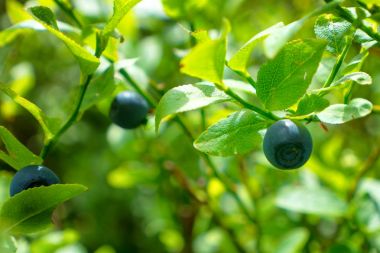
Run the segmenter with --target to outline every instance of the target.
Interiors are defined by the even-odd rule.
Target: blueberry
[[[60,181],[57,175],[47,167],[40,165],[31,165],[23,168],[16,173],[12,180],[10,187],[10,195],[12,196],[20,192],[29,188],[37,187],[42,186],[47,186],[60,183]]]
[[[146,118],[149,110],[149,106],[145,99],[140,95],[138,93],[129,91],[125,91],[118,94],[114,99],[111,105],[110,111],[109,115],[112,122],[121,127],[127,129],[132,129],[136,128],[142,124],[145,124],[147,120]]]
[[[310,157],[312,150],[312,138],[305,126],[287,119],[277,122],[268,128],[264,138],[263,145],[264,153],[269,162],[274,166],[280,169],[295,169],[300,167],[305,164]]]

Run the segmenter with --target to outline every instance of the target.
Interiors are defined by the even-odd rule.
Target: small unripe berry
[[[264,153],[269,162],[274,166],[280,169],[295,169],[300,167],[308,161],[312,152],[312,139],[309,132],[305,126],[287,119],[278,121],[268,128],[264,138],[263,145]]]

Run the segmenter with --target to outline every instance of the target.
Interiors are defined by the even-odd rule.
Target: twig
[[[203,199],[198,196],[192,188],[186,177],[183,173],[177,166],[174,162],[165,162],[164,167],[169,171],[170,171],[181,187],[188,193],[191,198],[199,204],[205,206],[213,215],[215,221],[218,226],[225,231],[228,236],[239,253],[245,253],[246,251],[240,243],[238,238],[239,238],[236,234],[234,230],[225,225],[216,212],[212,206],[209,201],[209,197],[205,191],[204,193],[207,199]]]
[[[62,134],[63,134],[74,124],[78,117],[83,100],[88,87],[93,77],[93,75],[88,75],[84,82],[81,86],[77,102],[73,112],[67,121],[59,130],[54,136],[54,137],[47,142],[44,146],[40,154],[41,159],[45,159],[54,146],[58,141]]]
[[[262,230],[261,223],[260,225],[259,218],[259,200],[257,195],[252,188],[249,182],[249,175],[247,169],[246,164],[243,157],[238,157],[239,169],[240,178],[242,182],[246,188],[251,199],[254,205],[255,210],[254,214],[256,229],[256,250],[257,252],[261,252]]]

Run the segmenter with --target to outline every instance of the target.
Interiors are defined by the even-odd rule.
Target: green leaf
[[[21,143],[4,127],[0,126],[0,137],[8,153],[7,155],[4,151],[0,151],[0,159],[7,163],[12,167],[17,170],[18,170],[28,165],[32,165],[33,164],[38,165],[42,163],[42,159],[34,154],[26,147]]]
[[[51,27],[56,30],[59,30],[58,27],[57,21],[56,21],[54,13],[47,7],[43,6],[36,6],[38,7],[34,7],[30,8],[30,10],[34,17],[35,17],[39,20],[36,21],[40,21],[43,22],[43,25],[47,25],[47,26]]]
[[[336,86],[342,84],[346,82],[353,81],[361,85],[370,85],[372,84],[372,80],[371,76],[364,72],[353,72],[342,77],[338,80],[331,84],[331,86]]]
[[[82,103],[81,110],[82,111],[84,111],[108,97],[111,96],[116,87],[115,85],[114,76],[114,66],[112,65],[107,69],[99,76],[91,82],[86,93]]]
[[[111,18],[107,23],[102,32],[104,37],[109,37],[113,32],[120,22],[124,17],[135,5],[141,1],[142,0],[114,0],[114,9],[113,7],[114,12],[112,17]]]
[[[254,48],[259,41],[278,29],[278,28],[283,26],[283,23],[279,23],[259,33],[254,36],[236,52],[228,62],[228,65],[232,70],[240,72],[245,74],[248,75],[247,68],[248,62],[250,58],[252,52]]]
[[[326,189],[320,188],[308,188],[301,186],[296,187],[287,187],[282,189],[279,193],[276,200],[276,205],[281,208],[291,211],[299,213],[312,214],[321,216],[336,217],[340,217],[344,215],[346,211],[347,207],[346,203],[331,192]]]
[[[158,130],[160,124],[163,118],[172,114],[174,114],[193,110],[208,106],[209,105],[223,102],[231,100],[226,94],[216,88],[213,84],[206,82],[201,82],[199,83],[179,86],[172,89],[167,92],[161,99],[157,107],[156,112],[156,116],[155,120],[156,124],[156,130]]]
[[[26,34],[32,31],[46,31],[45,27],[41,25],[41,24],[34,20],[28,20],[23,22],[22,22],[12,26],[0,32],[0,48],[10,43],[14,40],[20,35]],[[79,34],[79,30],[65,23],[59,22],[58,23],[59,28],[60,26],[60,30],[69,33]]]
[[[367,100],[361,98],[357,98],[352,100],[349,104],[339,104],[331,105],[321,112],[317,114],[318,117],[322,122],[332,124],[342,124],[355,119],[364,117],[371,113],[373,107],[372,103]]]
[[[298,20],[291,23],[281,28],[279,28],[275,31],[271,33],[271,35],[267,37],[264,43],[264,51],[266,55],[270,58],[274,58],[277,54],[286,43],[299,31],[307,20],[308,19],[304,18],[299,20]]]
[[[269,35],[264,42],[264,50],[267,56],[270,58],[274,58],[277,54],[286,43],[299,31],[309,18],[316,16],[329,11],[335,8],[339,4],[345,0],[336,0],[324,5],[303,17],[302,19],[295,21],[283,27],[278,29]]]
[[[354,57],[345,67],[343,71],[343,74],[346,74],[359,71],[361,68],[364,62],[367,58],[369,54],[368,50],[366,50],[362,52]]]
[[[322,41],[313,39],[307,39],[305,40],[296,40],[288,43],[278,54],[275,58],[262,65],[258,73],[258,78],[256,87],[258,96],[268,110],[280,110],[288,108],[297,102],[305,93],[317,69],[323,53],[326,44]]]
[[[348,34],[352,27],[351,23],[339,17],[337,17],[331,14],[325,14],[318,17],[316,21],[314,29],[315,33],[318,38],[327,40],[328,42],[326,49],[330,52],[335,54],[339,54],[343,49],[346,43],[345,36]]]
[[[223,80],[224,69],[226,50],[226,41],[224,37],[222,39],[206,41],[196,46],[191,50],[189,54],[182,59],[181,64],[181,72],[185,74],[205,80],[222,85],[223,85],[222,78]]]
[[[81,185],[75,184],[56,184],[48,186],[31,188],[21,192],[12,197],[7,201],[3,205],[0,212],[0,229],[4,231],[9,231],[12,233],[30,233],[35,232],[44,228],[51,223],[51,215],[53,210],[57,205],[74,197],[87,190],[87,188]]]
[[[303,228],[296,228],[287,233],[281,240],[279,244],[277,246],[274,252],[275,253],[297,253],[302,252],[303,249],[309,237],[309,233],[307,229]]]
[[[38,122],[43,130],[45,137],[45,139],[51,139],[54,135],[50,129],[48,125],[49,124],[49,120],[48,118],[38,106],[26,99],[22,97],[17,94],[11,89],[6,87],[1,87],[0,85],[0,90],[6,94],[8,96],[16,103],[24,108],[32,114],[33,116]]]
[[[232,114],[227,118],[220,121],[210,127],[197,138],[194,143],[194,147],[202,152],[212,155],[219,156],[229,156],[246,154],[261,144],[261,136],[258,131],[267,128],[267,122],[255,113],[251,111],[247,111],[243,110]]]
[[[99,59],[98,59],[90,53],[84,48],[78,44],[73,40],[58,30],[57,24],[53,12],[49,8],[41,6],[36,6],[38,7],[33,7],[29,9],[36,21],[40,23],[51,33],[64,42],[76,58],[78,60],[82,73],[87,74],[92,74],[96,70],[99,65]]]
[[[326,99],[322,97],[315,94],[310,95],[307,94],[299,101],[296,113],[296,115],[307,115],[315,112],[319,112],[329,106],[329,101]]]

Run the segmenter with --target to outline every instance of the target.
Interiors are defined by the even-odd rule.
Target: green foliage
[[[298,228],[293,230],[286,234],[277,247],[275,253],[287,253],[298,252],[302,251],[303,247],[304,247],[309,237],[309,233],[306,229],[302,228]]]
[[[250,111],[238,111],[231,115],[227,118],[218,122],[211,126],[196,139],[194,143],[195,148],[207,154],[218,156],[225,156],[242,155],[248,153],[258,146],[261,140],[261,135],[259,134],[259,130],[265,129],[267,125],[266,121],[259,117],[257,114]]]
[[[283,23],[279,23],[261,32],[254,36],[237,51],[230,60],[229,59],[228,65],[232,70],[240,72],[246,75],[249,75],[247,68],[249,60],[250,60],[251,54],[256,45],[258,41],[275,32],[277,33],[278,32],[278,28],[283,26]]]
[[[257,85],[257,95],[268,110],[280,110],[288,108],[297,102],[305,93],[316,71],[326,44],[323,41],[307,39],[309,40],[298,40],[290,42],[282,49],[274,59],[261,66],[258,74]]]
[[[79,45],[73,40],[58,30],[58,27],[54,15],[50,9],[46,7],[40,6],[30,8],[31,13],[35,19],[37,21],[43,25],[48,31],[58,38],[63,41],[77,59],[79,63],[81,70],[84,74],[90,74],[95,71],[99,64],[99,60],[88,52],[87,50]]]
[[[359,118],[364,117],[371,113],[372,109],[372,103],[367,100],[359,98],[356,98],[349,102],[349,104],[335,104],[328,107],[317,115],[320,120],[325,123],[334,124],[342,124],[355,119]]]
[[[81,185],[60,184],[58,185],[54,185],[43,187],[32,188],[15,195],[4,203],[1,208],[0,215],[0,229],[5,232],[20,233],[32,233],[45,228],[51,224],[51,217],[52,209],[56,207],[59,204],[81,193],[87,189]]]
[[[380,7],[377,0],[342,1],[217,0],[135,0],[93,1],[71,0],[26,1],[6,0],[0,8],[0,207],[0,252],[79,252],[111,253],[118,252],[183,252],[222,253],[266,252],[285,253],[312,252],[378,252],[380,248],[380,185],[378,168],[380,155],[379,140],[379,79]],[[290,120],[306,126],[313,138],[313,152],[309,160],[298,170],[289,171],[275,170],[263,154],[262,139],[269,126],[281,120]],[[125,130],[111,123],[109,116],[110,106],[117,93],[131,90],[140,94],[150,106],[146,124],[134,130]],[[31,188],[9,198],[9,184],[16,170],[31,164],[51,166],[65,183],[76,182],[81,184],[64,184]],[[292,148],[282,154],[287,158],[296,155]],[[281,139],[284,132],[275,137]]]
[[[337,197],[332,193],[326,189],[320,188],[292,187],[288,187],[281,190],[277,197],[276,202],[277,206],[293,212],[311,214],[329,217],[343,216],[346,212],[347,206],[345,202]]]
[[[306,115],[310,114],[314,112],[319,112],[329,106],[329,101],[326,99],[322,97],[315,94],[310,94],[312,95],[305,94],[299,102],[297,108],[296,114],[299,115]]]
[[[335,16],[331,14],[326,14],[318,17],[318,18],[315,24],[315,33],[318,38],[324,39],[328,41],[327,50],[332,53],[339,54],[343,49],[346,43],[345,37],[351,30],[352,24],[341,18]]]
[[[13,136],[11,132],[10,132],[4,127],[0,126],[0,137],[7,151],[7,153],[0,151],[0,155],[1,159],[7,163],[15,169],[18,170],[28,165],[33,164],[40,164],[42,161],[42,159],[34,154],[26,147],[21,143],[19,142],[17,138]]]
[[[172,89],[165,94],[160,101],[159,105],[157,106],[156,117],[155,121],[157,130],[163,118],[170,115],[202,108],[213,104],[218,103],[224,102],[230,100],[228,96],[222,92],[217,89],[213,84],[207,82],[204,82],[191,85],[183,85]]]
[[[199,44],[195,47],[192,50],[185,58],[183,58],[180,64],[182,73],[222,85],[224,69],[226,49],[226,42],[225,37],[217,40],[208,40]]]

